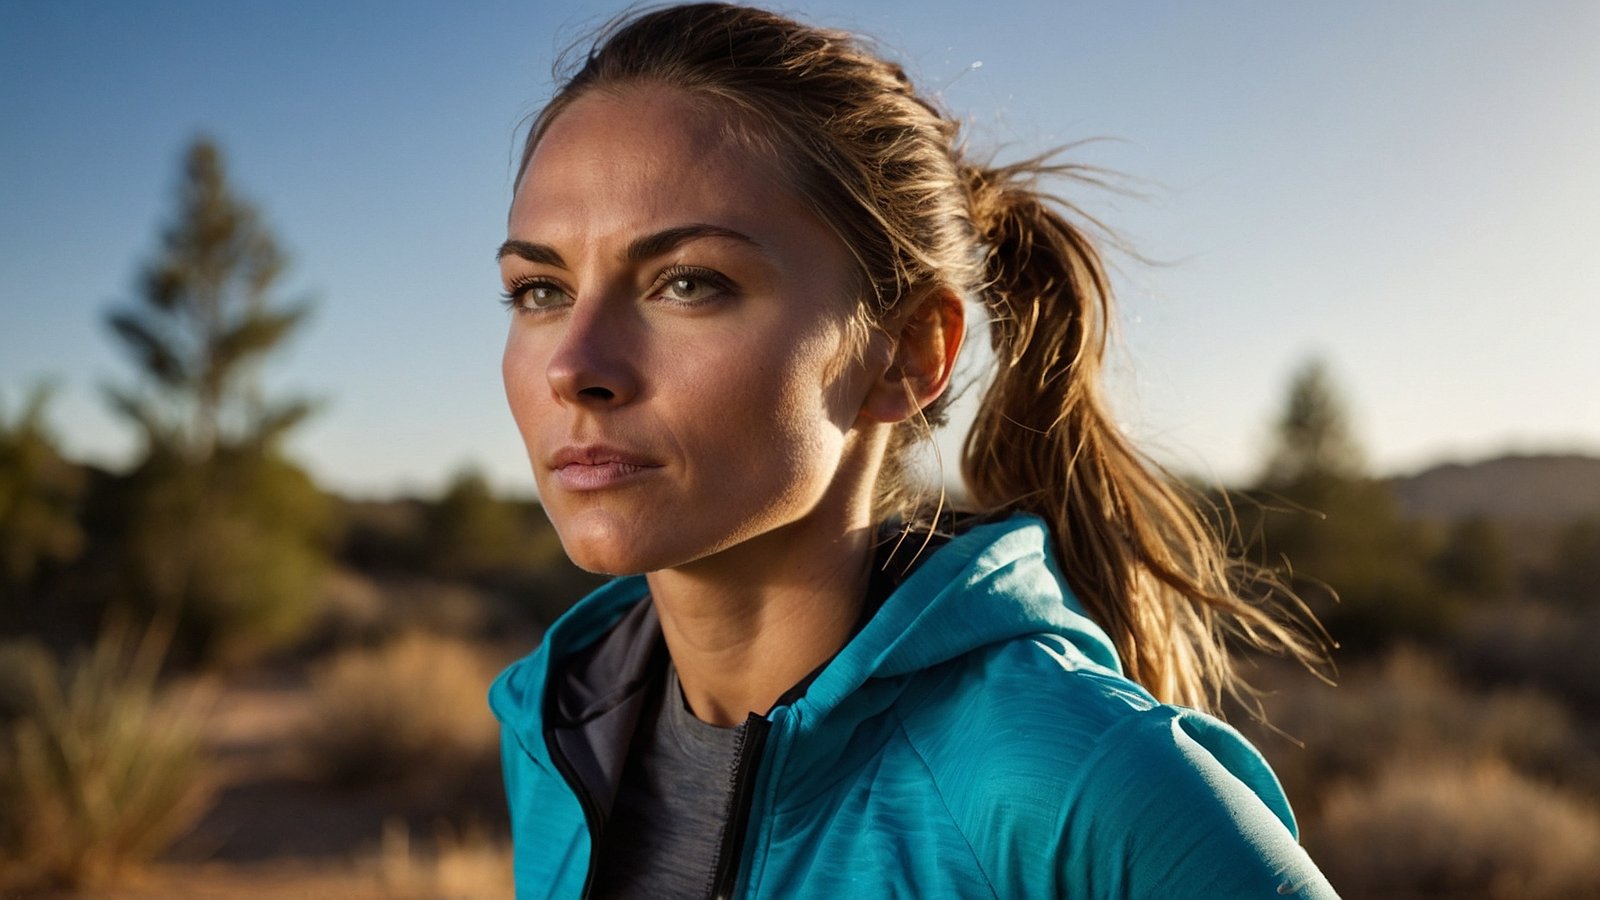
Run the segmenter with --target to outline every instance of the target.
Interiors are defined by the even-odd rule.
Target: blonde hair
[[[1215,710],[1224,695],[1242,690],[1228,650],[1229,639],[1309,660],[1318,655],[1317,633],[1302,626],[1297,601],[1263,573],[1232,559],[1185,489],[1131,446],[1108,416],[1100,381],[1114,309],[1105,270],[1093,240],[1071,220],[1072,206],[1040,190],[1040,180],[1075,172],[1042,158],[996,168],[968,161],[958,143],[959,126],[917,94],[905,72],[848,33],[812,27],[763,10],[718,3],[700,3],[631,13],[603,30],[530,127],[518,179],[552,121],[585,92],[649,84],[670,86],[727,109],[752,145],[777,157],[794,191],[854,253],[865,285],[858,317],[869,328],[891,327],[932,284],[979,299],[991,315],[991,338],[999,368],[966,441],[962,469],[973,499],[985,509],[1030,511],[1048,521],[1067,582],[1118,647],[1127,674],[1162,701]],[[897,425],[877,488],[882,515],[911,513],[905,460],[916,441],[945,417],[949,392],[924,410],[924,419]]]

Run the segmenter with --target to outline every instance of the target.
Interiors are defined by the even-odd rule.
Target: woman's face
[[[500,268],[514,312],[502,365],[507,394],[534,470],[542,501],[574,562],[590,570],[622,574],[683,566],[760,536],[775,537],[859,501],[873,465],[855,426],[871,378],[850,356],[848,320],[856,303],[857,279],[850,255],[838,238],[788,191],[774,164],[743,144],[722,115],[672,89],[651,86],[589,93],[559,114],[536,149],[513,202]]]

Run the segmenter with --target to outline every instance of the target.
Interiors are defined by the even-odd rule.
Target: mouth
[[[549,467],[562,488],[575,491],[592,491],[621,485],[661,468],[660,464],[638,454],[602,445],[566,446],[551,457]]]

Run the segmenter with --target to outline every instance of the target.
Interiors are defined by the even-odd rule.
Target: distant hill
[[[1475,463],[1441,465],[1410,476],[1392,479],[1390,483],[1403,510],[1412,517],[1433,520],[1451,520],[1484,515],[1498,520],[1532,523],[1559,523],[1586,516],[1600,516],[1600,458],[1577,455],[1546,455],[1542,456],[1507,456]]]

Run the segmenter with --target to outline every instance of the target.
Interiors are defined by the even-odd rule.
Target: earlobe
[[[910,304],[911,314],[899,322],[897,333],[892,334],[891,357],[881,376],[876,379],[863,403],[862,416],[872,421],[891,424],[910,418],[936,400],[948,386],[965,333],[964,307],[959,297],[947,287],[939,286],[930,289]]]

